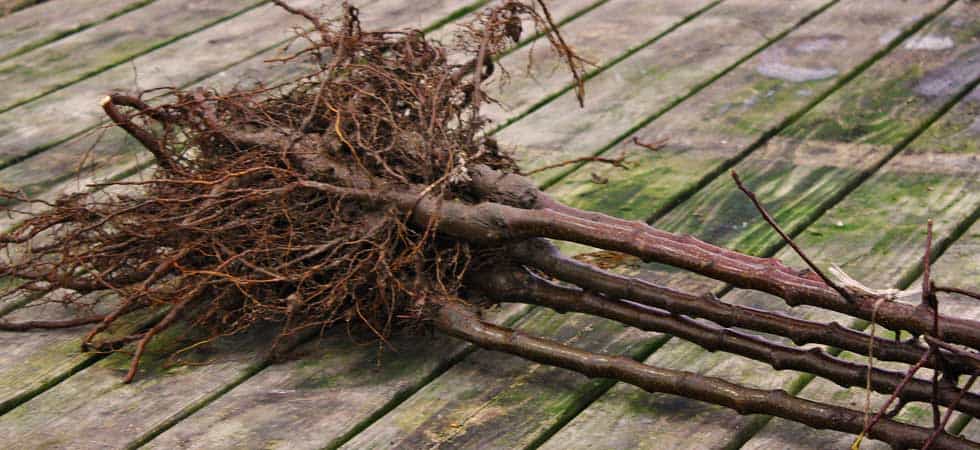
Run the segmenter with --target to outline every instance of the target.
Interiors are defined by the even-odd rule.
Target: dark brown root
[[[170,90],[151,104],[139,94],[113,93],[101,101],[106,115],[152,154],[158,167],[152,180],[97,185],[104,191],[64,197],[0,238],[10,259],[0,266],[0,274],[28,281],[6,293],[7,299],[28,290],[68,289],[76,293],[113,292],[121,305],[108,315],[58,323],[3,324],[8,330],[98,323],[83,339],[83,349],[113,350],[135,340],[136,348],[127,381],[132,380],[147,343],[178,320],[209,329],[214,336],[247,329],[257,322],[282,323],[281,336],[340,323],[360,322],[383,340],[397,327],[420,323],[428,301],[459,297],[462,279],[477,255],[492,251],[436,234],[435,215],[419,227],[411,221],[409,203],[423,199],[475,202],[494,197],[497,188],[471,181],[484,170],[505,175],[517,171],[513,160],[483,135],[488,121],[479,113],[484,85],[496,66],[495,58],[518,42],[527,23],[546,36],[580,84],[582,63],[564,42],[544,5],[526,1],[502,1],[459,30],[454,49],[429,41],[417,30],[362,31],[357,8],[345,4],[340,19],[325,19],[277,0],[279,6],[310,21],[313,30],[298,32],[296,44],[302,47],[278,62],[305,66],[307,75],[287,84],[221,93],[204,89]],[[97,344],[96,339],[130,312],[141,307],[168,312],[146,330]],[[398,190],[414,196],[399,206],[349,196],[345,189]],[[450,52],[471,56],[469,63],[451,63]],[[30,201],[13,192],[3,194],[11,202]]]

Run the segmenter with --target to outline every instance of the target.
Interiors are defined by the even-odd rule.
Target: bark
[[[818,429],[830,429],[855,434],[862,432],[865,418],[863,412],[797,398],[781,390],[764,390],[745,387],[719,379],[688,372],[652,367],[625,357],[601,355],[483,322],[473,313],[456,304],[445,303],[436,311],[435,326],[448,334],[464,339],[484,348],[513,354],[540,363],[572,370],[589,377],[610,378],[631,384],[647,391],[681,396],[727,407],[741,414],[768,414],[805,424]],[[884,441],[896,448],[919,448],[930,439],[933,430],[897,422],[890,419],[883,419],[867,433],[870,437]],[[935,438],[935,445],[949,449],[977,449],[979,445],[943,432]]]
[[[566,209],[525,209],[494,203],[467,204],[456,200],[444,200],[418,196],[409,191],[349,189],[307,181],[304,185],[370,202],[387,202],[411,213],[414,223],[424,226],[436,219],[439,232],[480,245],[503,244],[539,237],[568,241],[633,255],[647,262],[656,262],[682,268],[741,288],[762,291],[779,297],[792,306],[807,304],[871,321],[876,302],[875,322],[894,330],[907,330],[917,335],[932,334],[934,324],[930,308],[889,301],[877,302],[881,298],[854,293],[851,303],[819,279],[801,274],[773,258],[761,258],[742,254],[706,243],[690,236],[677,235],[654,228],[642,222],[630,222],[596,213],[571,213]],[[980,322],[940,315],[941,335],[947,341],[980,350]]]
[[[836,322],[824,323],[805,320],[759,309],[722,302],[712,294],[696,295],[672,289],[641,279],[612,273],[564,256],[551,244],[541,239],[531,239],[509,247],[509,254],[518,261],[554,277],[586,289],[679,314],[706,319],[725,327],[735,327],[782,336],[798,345],[822,344],[859,354],[867,354],[869,340],[873,339],[873,356],[882,360],[915,364],[929,348],[909,342],[880,338],[842,326]],[[980,365],[976,360],[948,349],[941,353],[944,367],[958,373],[969,373],[980,370]],[[926,367],[937,368],[941,362],[935,356],[926,361]]]
[[[512,267],[483,272],[473,278],[480,280],[476,284],[488,295],[497,295],[512,301],[540,305],[562,313],[575,312],[606,318],[646,331],[666,333],[693,343],[711,351],[724,351],[765,363],[777,370],[793,370],[810,373],[827,379],[844,387],[864,386],[868,372],[867,366],[831,356],[820,348],[803,349],[773,342],[763,338],[712,324],[696,321],[678,314],[606,297],[578,289],[558,286],[531,274],[522,268]],[[876,368],[871,369],[871,389],[888,396],[904,385],[898,397],[905,402],[931,402],[933,383],[919,379],[913,379],[903,385],[904,373]],[[980,396],[972,393],[961,396],[955,386],[947,384],[941,386],[937,400],[939,404],[948,407],[956,405],[958,409],[972,416],[980,415]]]

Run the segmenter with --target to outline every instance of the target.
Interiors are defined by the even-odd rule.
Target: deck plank
[[[138,381],[124,386],[120,381],[127,371],[129,356],[122,354],[115,354],[76,374],[52,388],[0,417],[0,435],[10,438],[7,448],[120,448],[135,437],[163,421],[186,404],[220,388],[246,371],[253,370],[262,363],[261,357],[255,350],[272,338],[268,333],[252,333],[247,336],[213,342],[207,351],[195,351],[184,354],[181,362],[198,366],[179,365],[168,368],[165,360],[172,351],[192,345],[205,338],[191,330],[178,326],[162,334],[148,346],[146,356],[142,362]]]
[[[526,170],[532,170],[549,164],[594,154],[640,122],[668,110],[692,91],[696,91],[771,42],[771,37],[793,29],[802,21],[821,11],[829,3],[813,0],[802,2],[780,2],[778,8],[752,0],[737,0],[724,2],[590,80],[586,87],[586,103],[582,109],[571,91],[496,134],[500,141],[512,145]],[[535,178],[545,182],[555,171],[549,171]]]
[[[379,348],[374,345],[355,344],[345,333],[333,333],[296,350],[299,358],[265,369],[149,442],[145,449],[207,449],[251,447],[301,449],[333,448],[347,439],[375,415],[416,391],[435,375],[441,373],[469,351],[466,343],[440,335],[431,336],[409,335],[396,336],[389,340],[393,350]],[[361,340],[372,342],[370,335]],[[434,354],[433,349],[439,349],[439,355]]]
[[[262,0],[221,0],[213,1],[159,0],[148,5],[43,47],[0,63],[0,81],[5,87],[0,93],[0,112],[11,109],[131,60],[135,57],[146,53],[240,14],[262,3]]]
[[[916,11],[895,11],[891,21],[877,21],[875,9],[865,12],[859,28],[847,19],[857,14],[853,3],[842,3],[829,10],[811,24],[790,35],[711,85],[692,99],[630,134],[645,142],[669,138],[667,147],[656,153],[645,152],[627,140],[613,141],[608,154],[615,157],[628,152],[631,162],[629,170],[613,169],[599,165],[589,165],[565,178],[549,190],[573,206],[595,209],[632,219],[649,221],[658,218],[702,188],[732,165],[758,149],[774,135],[793,138],[795,134],[779,133],[829,95],[839,99],[849,96],[834,94],[841,77],[862,73],[863,67],[914,19],[922,15]],[[773,72],[773,67],[795,68],[802,73],[818,74],[836,72],[835,76],[795,81]],[[872,94],[852,98],[853,103],[865,98],[881,97],[899,103],[891,108],[899,108],[907,92],[883,90],[880,86]],[[608,184],[596,185],[591,174],[610,180]],[[827,120],[827,114],[819,116],[811,114],[809,121]],[[914,52],[905,51],[912,65],[917,64]],[[548,153],[564,147],[558,145],[542,150]],[[966,37],[960,44],[968,46],[970,37]],[[901,70],[902,60],[896,60],[897,70]],[[801,126],[794,126],[795,130],[806,130]],[[873,80],[872,75],[861,78]],[[918,33],[925,36],[929,31]]]
[[[32,8],[5,16],[0,16],[0,62],[91,27],[117,16],[144,6],[153,0],[77,0],[68,2],[47,2]]]
[[[0,0],[0,17],[1,17],[30,7],[43,0]]]

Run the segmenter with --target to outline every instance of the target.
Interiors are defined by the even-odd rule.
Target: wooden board
[[[777,36],[809,18],[829,3],[820,1],[780,2],[778,8],[747,0],[725,2],[705,13],[589,81],[586,87],[586,104],[580,109],[573,93],[566,93],[517,123],[497,133],[500,141],[516,148],[516,153],[527,171],[547,165],[596,153],[637,125],[669,110],[678,101],[712,81],[770,42],[769,36]],[[556,170],[536,176],[539,181],[546,181],[560,171]]]
[[[4,16],[0,13],[0,62],[91,27],[117,16],[144,6],[153,0],[108,0],[102,1],[88,0],[67,2],[47,2],[37,7]]]
[[[241,14],[262,3],[262,0],[221,0],[213,1],[159,0],[146,6],[38,49],[7,60],[0,63],[0,81],[6,88],[0,92],[0,112],[6,111],[114,67],[125,63],[136,57]]]
[[[198,400],[261,365],[259,350],[272,336],[260,333],[234,339],[220,340],[204,348],[181,355],[186,365],[167,366],[166,357],[173,351],[193,345],[203,338],[192,331],[178,327],[162,334],[149,346],[136,382],[126,385],[119,383],[129,366],[128,355],[117,354],[98,362],[0,417],[0,434],[9,438],[9,448],[118,448],[169,418],[192,401]]]
[[[0,17],[4,16],[29,7],[43,0],[0,0]]]
[[[631,169],[624,171],[596,164],[589,164],[550,189],[573,206],[595,209],[631,219],[649,220],[659,217],[719,176],[727,176],[726,169],[760,147],[767,140],[837,89],[844,78],[860,73],[864,64],[877,56],[902,29],[922,15],[921,4],[904,4],[912,10],[894,11],[894,15],[883,16],[878,13],[881,3],[867,3],[863,15],[859,4],[844,2],[833,7],[809,25],[788,36],[708,87],[695,97],[629,135],[646,142],[669,138],[667,148],[652,154],[626,140],[614,140],[601,145],[613,144],[608,156],[629,155]],[[772,67],[797,68],[800,73],[837,73],[832,77],[796,82],[774,76]],[[884,95],[900,103],[905,93],[900,90],[884,91],[878,90],[861,98]],[[599,186],[592,181],[592,173],[610,182]],[[849,26],[854,17],[862,17],[860,26]],[[875,20],[891,16],[891,21]]]
[[[297,350],[295,359],[265,369],[149,442],[145,448],[170,449],[207,449],[257,447],[266,448],[311,449],[332,448],[345,440],[372,417],[416,391],[468,352],[469,346],[457,340],[439,336],[406,335],[390,339],[392,349],[369,345],[372,336],[361,336],[362,343],[356,343],[345,333],[335,332],[321,340],[314,341]]]
[[[695,1],[669,0],[650,2],[631,0],[616,0],[604,4],[588,14],[587,20],[578,20],[563,28],[563,37],[578,55],[590,63],[586,67],[587,102],[591,103],[592,79],[630,59],[638,52],[645,51],[662,39],[718,6],[722,1],[699,0]],[[565,63],[542,44],[520,48],[502,62],[511,75],[507,80],[497,76],[489,86],[489,93],[499,103],[487,104],[482,112],[496,124],[495,132],[541,108],[573,89],[574,81]],[[577,107],[569,111],[580,112]]]

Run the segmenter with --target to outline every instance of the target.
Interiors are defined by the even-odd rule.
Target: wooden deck
[[[568,77],[543,51],[534,60],[534,79],[516,76],[492,111],[498,140],[514,149],[526,170],[579,156],[633,152],[630,170],[588,166],[542,172],[537,181],[565,203],[633,219],[757,255],[776,255],[802,267],[726,176],[734,167],[820,265],[836,264],[869,286],[906,288],[917,280],[926,220],[933,218],[937,235],[935,276],[945,284],[980,285],[980,3],[960,0],[554,0],[552,9],[570,43],[591,62],[585,109],[577,107]],[[291,360],[274,364],[255,355],[267,337],[257,332],[190,351],[177,366],[166,362],[168,353],[194,342],[193,330],[172,329],[155,341],[135,384],[120,384],[129,357],[79,354],[80,330],[0,334],[0,441],[5,448],[402,448],[693,449],[848,448],[852,438],[760,415],[741,416],[730,410],[550,368],[443,337],[399,337],[394,352],[352,344],[345,332],[300,346]],[[242,80],[288,77],[285,68],[263,64],[301,22],[262,0],[54,0],[43,2],[7,0],[0,8],[25,6],[0,19],[0,185],[44,198],[79,189],[92,180],[139,176],[149,162],[136,145],[116,130],[97,133],[104,121],[97,99],[110,90],[202,84],[229,87]],[[760,363],[595,318],[511,305],[493,313],[500,322],[596,351],[624,354],[655,365],[698,372],[764,388],[782,388],[798,396],[862,408],[865,393],[791,371],[774,371]],[[442,38],[486,2],[470,0],[357,0],[365,27],[416,27]],[[637,263],[621,269],[687,289],[717,292],[723,300],[861,328],[867,325],[815,309],[790,309],[770,296],[729,287],[668,268]],[[4,319],[58,317],[64,311],[0,303]],[[980,318],[980,305],[953,296],[942,305],[947,313]],[[980,441],[980,423],[963,415],[953,420],[952,431]],[[904,421],[932,423],[928,405],[910,404],[899,415]],[[640,151],[628,142],[634,135],[645,141],[669,137],[669,148],[657,153]],[[532,46],[525,46],[502,60],[519,73]],[[321,0],[292,0],[291,4],[316,10]],[[10,228],[20,217],[0,218]],[[863,448],[885,447],[869,441]]]

